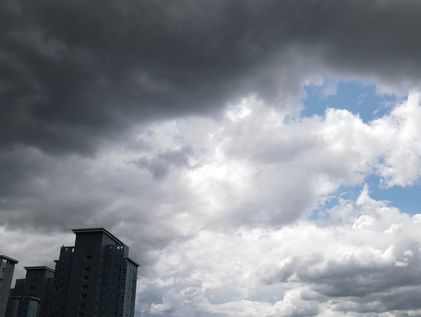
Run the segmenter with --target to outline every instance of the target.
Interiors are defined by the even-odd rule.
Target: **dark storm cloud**
[[[90,153],[106,139],[116,137],[135,122],[178,115],[217,112],[226,102],[246,93],[253,92],[271,100],[279,94],[296,94],[302,80],[311,69],[306,69],[306,61],[314,67],[326,63],[330,69],[393,81],[403,79],[410,83],[419,82],[421,44],[418,38],[420,3],[416,1],[264,1],[93,1],[6,1],[2,2],[0,12],[0,141],[4,146],[19,143],[30,144],[52,152],[63,151]]]

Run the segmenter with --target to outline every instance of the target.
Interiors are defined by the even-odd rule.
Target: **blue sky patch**
[[[314,115],[323,115],[327,108],[346,109],[354,114],[358,114],[364,122],[368,122],[372,120],[383,116],[389,113],[396,104],[402,102],[406,96],[401,96],[378,94],[374,84],[360,81],[351,80],[335,82],[331,81],[326,81],[321,85],[308,85],[304,86],[305,94],[302,101],[304,107],[301,114],[304,117],[310,117]],[[392,187],[385,187],[380,177],[376,175],[369,175],[364,182],[369,185],[370,196],[376,200],[384,200],[389,201],[391,205],[398,208],[402,211],[410,214],[421,213],[421,182],[411,186],[403,187],[396,186]],[[347,200],[355,201],[361,192],[364,184],[356,186],[345,186],[340,188],[337,193],[327,200],[324,205],[318,208],[326,210],[335,206],[339,201],[340,197]],[[318,209],[313,212],[318,215]]]
[[[338,205],[340,199],[356,202],[363,189],[364,185],[368,184],[369,194],[372,199],[380,201],[387,201],[389,205],[397,208],[401,211],[412,215],[414,214],[421,213],[421,183],[417,183],[411,186],[403,187],[398,186],[386,187],[382,185],[382,179],[376,175],[371,175],[366,178],[364,183],[353,186],[342,186],[324,202],[324,204],[314,209],[310,214],[309,219],[322,219],[328,216],[323,212],[332,208]]]
[[[400,209],[401,211],[412,214],[421,213],[421,183],[417,183],[411,186],[401,187],[400,186],[386,187],[382,185],[381,178],[375,175],[372,175],[366,179],[366,183],[368,184],[371,197],[376,200],[385,200],[389,201],[391,205]]]
[[[306,85],[304,88],[305,93],[302,102],[304,107],[301,116],[308,117],[315,115],[322,115],[327,108],[345,109],[355,114],[358,114],[364,122],[367,122],[380,117],[388,113],[396,103],[400,102],[404,98],[393,95],[378,94],[375,85],[365,82],[352,80],[348,81],[341,81],[336,83],[327,81],[322,85]]]

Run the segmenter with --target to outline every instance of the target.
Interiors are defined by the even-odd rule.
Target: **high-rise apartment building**
[[[129,248],[111,233],[101,227],[91,229],[76,229],[72,231],[76,234],[75,246],[65,246],[61,248],[60,257],[56,262],[56,272],[54,282],[52,316],[73,317],[77,316],[102,317],[133,317],[135,305],[137,273],[138,264],[128,257]]]
[[[4,317],[5,316],[8,299],[15,265],[18,261],[4,255],[0,255],[0,317]]]

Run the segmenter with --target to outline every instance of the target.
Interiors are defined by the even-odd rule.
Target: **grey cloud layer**
[[[421,49],[417,31],[420,27],[418,15],[421,5],[418,1],[281,1],[174,1],[76,1],[61,3],[46,1],[3,1],[0,8],[1,33],[0,42],[0,84],[1,122],[0,141],[5,145],[20,143],[31,144],[49,151],[73,151],[89,154],[107,139],[117,137],[135,122],[144,122],[151,119],[195,113],[217,113],[228,101],[246,93],[255,92],[272,101],[281,96],[284,103],[289,95],[297,95],[303,80],[318,70],[330,70],[383,79],[387,83],[396,83],[399,78],[411,86],[420,81],[420,62],[418,57]]]
[[[286,122],[282,113],[254,98],[247,98],[231,109],[222,120],[193,118],[167,121],[149,125],[123,142],[105,148],[94,157],[66,156],[54,156],[32,147],[18,147],[0,152],[1,171],[0,176],[0,213],[4,222],[11,226],[39,226],[45,228],[63,228],[84,223],[88,224],[101,223],[107,226],[136,219],[142,226],[162,221],[164,225],[179,213],[187,215],[185,221],[194,223],[199,228],[211,223],[216,226],[280,226],[298,219],[342,186],[359,184],[368,175],[374,173],[383,178],[386,184],[404,186],[414,184],[421,174],[421,149],[417,137],[421,133],[418,123],[421,119],[420,94],[412,94],[408,101],[397,107],[388,115],[367,123],[348,111],[331,109],[322,117],[307,118],[300,121]],[[243,118],[241,111],[249,113]]]

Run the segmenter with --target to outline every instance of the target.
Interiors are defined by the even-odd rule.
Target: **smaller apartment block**
[[[4,255],[0,255],[0,317],[4,317],[5,315],[10,289],[11,284],[15,265],[18,261]]]

